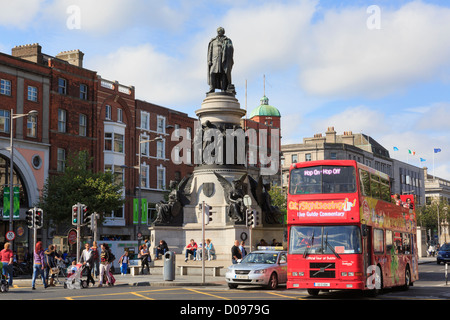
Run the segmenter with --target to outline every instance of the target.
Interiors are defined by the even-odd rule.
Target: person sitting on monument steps
[[[167,243],[166,244],[165,240],[160,240],[159,244],[156,249],[155,260],[158,260],[159,258],[159,254],[164,255],[169,249]]]
[[[189,254],[193,255],[194,261],[196,260],[197,244],[194,240],[195,239],[191,239],[189,244],[185,247],[186,249],[185,258],[185,262],[187,262],[188,258],[188,254]]]

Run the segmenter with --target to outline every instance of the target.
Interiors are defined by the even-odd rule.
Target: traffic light
[[[252,215],[253,213],[253,223],[252,227],[254,228],[260,225],[261,221],[260,223],[260,212],[259,212],[256,210],[251,210],[253,211]]]
[[[34,214],[34,226],[37,228],[41,228],[43,225],[43,210],[38,208],[36,208]]]
[[[78,204],[72,206],[72,224],[74,225],[78,225],[79,221],[79,211]]]
[[[34,209],[29,209],[28,211],[27,209],[26,215],[26,219],[28,228],[33,228],[34,226]]]
[[[211,213],[212,207],[205,203],[204,213],[205,215],[205,223],[206,225],[209,224],[210,221],[212,221],[212,211]]]
[[[80,215],[79,219],[81,224],[84,225],[85,225],[88,218],[89,217],[87,209],[87,206],[83,204],[80,204]]]
[[[247,217],[247,226],[253,226],[254,222],[254,218],[253,211],[251,209],[247,209],[246,211]]]

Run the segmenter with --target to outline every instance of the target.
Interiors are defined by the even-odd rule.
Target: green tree
[[[45,211],[46,221],[53,225],[66,224],[70,224],[72,206],[78,202],[86,205],[90,213],[94,212],[101,213],[119,209],[123,205],[124,201],[122,194],[122,183],[116,183],[114,175],[110,172],[94,172],[90,169],[92,160],[86,151],[80,151],[70,157],[66,166],[64,174],[49,177],[45,183],[39,205]]]
[[[425,205],[417,210],[417,217],[418,225],[427,228],[425,229],[437,230],[438,222],[438,212],[439,214],[439,220],[441,225],[446,222],[449,222],[450,216],[450,206],[446,200],[437,201],[437,199],[432,201],[429,205]]]
[[[281,212],[285,215],[286,215],[287,211],[287,193],[280,188],[282,187],[275,186],[271,186],[270,191],[269,189],[269,194],[271,198],[272,205],[277,206]]]

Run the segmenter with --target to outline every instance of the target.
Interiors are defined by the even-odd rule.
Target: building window
[[[83,114],[80,114],[79,119],[79,135],[82,136],[87,136],[87,116]]]
[[[139,143],[140,145],[141,155],[148,156],[149,156],[149,142],[142,142],[144,143]],[[149,137],[147,136],[141,136],[141,140],[144,141],[149,139]]]
[[[331,152],[330,155],[330,159],[335,160],[337,159],[337,153],[333,152]]]
[[[311,153],[306,153],[305,156],[305,161],[311,161]]]
[[[58,148],[57,151],[57,171],[59,172],[63,172],[65,171],[65,167],[66,153],[65,149]]]
[[[140,125],[141,129],[149,130],[150,124],[150,114],[148,112],[142,111],[141,112],[141,123]]]
[[[66,95],[67,93],[67,83],[66,79],[63,78],[59,78],[58,81],[58,93]]]
[[[124,153],[124,135],[123,135],[116,133],[105,132],[105,146],[104,150],[107,151],[111,151],[119,153]]]
[[[30,137],[34,137],[34,139],[37,135],[37,116],[35,115],[30,115],[28,116],[27,117],[27,136]]]
[[[144,188],[149,188],[149,166],[144,164],[142,164],[141,167],[141,187]]]
[[[174,129],[174,137],[178,137],[176,138],[180,137],[180,126],[179,124],[175,124]]]
[[[165,141],[163,140],[159,141],[157,141],[157,153],[156,157],[159,158],[164,158],[165,152]]]
[[[165,188],[165,174],[166,168],[161,166],[157,168],[157,189],[162,190],[166,189]]]
[[[123,135],[116,133],[114,135],[114,152],[124,153],[124,135]]]
[[[80,84],[80,99],[85,100],[89,99],[88,98],[88,86],[84,84]]]
[[[113,151],[112,146],[112,138],[113,134],[111,133],[105,132],[105,145],[104,150],[107,151]]]
[[[27,99],[30,101],[37,102],[38,100],[38,91],[36,87],[32,86],[28,86],[28,92]]]
[[[4,110],[0,110],[0,132],[8,133],[10,130],[9,125],[10,127],[10,111]]]
[[[297,163],[298,161],[298,155],[296,154],[292,154],[291,157],[291,163]]]
[[[111,106],[107,105],[105,107],[105,119],[107,120],[111,120]]]
[[[0,94],[6,95],[10,96],[11,94],[11,81],[9,80],[1,79],[0,82]]]
[[[187,128],[187,140],[192,140],[192,128],[188,127]]]
[[[160,133],[165,133],[165,119],[166,121],[165,117],[161,116],[158,116],[157,119],[157,132]]]
[[[58,109],[58,132],[66,133],[66,110],[60,109]]]
[[[118,108],[117,111],[117,122],[123,122],[123,110],[120,108]]]

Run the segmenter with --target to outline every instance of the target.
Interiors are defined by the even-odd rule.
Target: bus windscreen
[[[298,168],[291,170],[290,179],[289,193],[294,195],[297,194],[318,194],[341,193],[351,193],[356,192],[356,185],[355,168],[348,166],[312,166],[314,167]]]
[[[353,254],[362,252],[362,246],[360,229],[357,226],[347,225],[345,226],[292,226],[290,230],[290,242],[289,253],[292,254]]]

